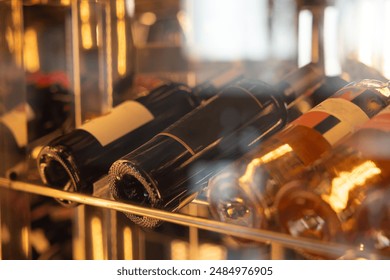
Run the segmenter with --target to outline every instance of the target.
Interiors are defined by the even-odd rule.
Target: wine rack
[[[60,19],[63,53],[54,55],[63,65],[61,71],[68,74],[73,83],[70,90],[74,96],[72,127],[78,127],[87,120],[103,114],[125,100],[137,98],[137,94],[126,87],[136,72],[147,77],[184,83],[193,86],[207,80],[222,69],[238,65],[244,69],[245,76],[276,84],[285,74],[310,62],[318,62],[326,68],[328,74],[333,75],[339,68],[349,74],[347,81],[363,78],[378,79],[389,74],[388,55],[384,47],[381,54],[360,53],[370,45],[361,42],[374,42],[377,46],[387,41],[380,36],[372,37],[370,32],[361,26],[354,39],[344,35],[345,50],[362,56],[355,60],[342,53],[343,62],[334,56],[335,46],[329,51],[329,38],[324,42],[330,31],[323,26],[335,15],[337,9],[350,17],[355,15],[353,2],[348,0],[308,1],[262,1],[253,5],[260,10],[265,29],[250,29],[262,35],[253,37],[253,43],[261,52],[260,57],[243,57],[238,63],[234,58],[232,63],[224,58],[215,62],[209,60],[212,55],[219,57],[222,53],[211,53],[212,48],[184,49],[183,42],[199,39],[196,43],[203,45],[205,38],[198,38],[192,34],[188,24],[205,24],[197,14],[187,18],[179,9],[191,7],[191,1],[179,0],[159,1],[137,0],[134,7],[138,14],[131,21],[127,18],[128,8],[122,0],[52,0],[66,10]],[[159,259],[161,255],[145,256],[145,235],[154,232],[145,230],[126,219],[123,212],[161,220],[164,224],[177,225],[184,233],[169,231],[157,236],[154,244],[161,245],[166,239],[158,240],[164,235],[170,235],[169,243],[177,236],[185,241],[189,253],[182,259],[200,259],[201,235],[216,236],[217,243],[228,250],[244,251],[251,248],[258,251],[265,250],[264,255],[259,254],[254,257],[273,259],[307,258],[306,252],[313,256],[325,256],[330,259],[388,259],[389,257],[362,247],[291,236],[285,233],[230,224],[214,220],[208,212],[208,202],[204,195],[200,195],[178,212],[170,212],[117,201],[112,198],[106,178],[95,182],[92,195],[64,191],[44,186],[39,178],[36,163],[24,161],[20,165],[30,166],[21,178],[0,174],[0,258],[22,259],[31,258],[29,197],[41,197],[49,201],[64,200],[79,206],[72,208],[65,208],[73,223],[73,259]],[[37,66],[34,59],[19,69],[18,61],[23,61],[23,46],[18,46],[10,56],[17,62],[10,61],[8,66],[16,66],[12,77],[7,79],[16,82],[11,92],[20,92],[15,103],[25,100],[24,78],[26,73]],[[15,45],[21,42],[20,20],[22,15],[14,13],[3,25],[15,29]],[[103,236],[102,241],[90,240],[94,233],[93,225],[86,222],[90,211],[100,212],[98,233]],[[87,47],[89,38],[80,33],[90,20],[92,30],[99,30],[96,34],[91,32],[90,44],[96,44],[96,53],[91,52]],[[310,21],[310,39],[298,37],[299,25],[306,20]],[[2,192],[21,198],[26,204],[22,207],[11,200],[2,205]],[[365,1],[357,1],[360,6],[359,15],[363,25],[370,26],[371,18],[364,15]],[[90,16],[99,20],[86,19],[83,10],[87,2],[99,4]],[[121,225],[132,229],[132,235],[125,230],[126,237],[117,238]],[[350,33],[349,18],[340,27],[340,33]],[[21,254],[2,255],[2,251],[10,246]],[[330,41],[335,40],[336,25],[326,24],[332,34]],[[9,5],[9,10],[22,8],[17,6],[24,1],[29,5],[39,1],[22,0],[18,5]],[[0,103],[0,113],[6,113],[12,106]],[[373,67],[360,72],[354,69],[362,69],[361,61]],[[238,254],[224,258],[246,258]],[[127,36],[131,37],[126,46],[123,39]],[[390,11],[390,5],[386,4],[383,12]],[[252,53],[249,43],[244,52]],[[53,60],[45,63],[58,65],[58,61]],[[260,37],[265,41],[260,45],[256,45]],[[240,28],[244,27],[237,18],[236,23]],[[120,248],[131,242],[131,248]],[[102,252],[94,253],[94,246]],[[154,16],[159,14],[156,25]],[[5,245],[10,237],[16,237]],[[281,32],[280,25],[287,29]],[[30,10],[32,16],[37,11]],[[288,39],[288,44],[280,38]],[[304,49],[305,43],[311,47]],[[359,50],[359,42],[364,46]],[[369,61],[370,55],[376,59]],[[173,258],[173,254],[163,258]],[[48,54],[46,61],[52,59]],[[285,52],[281,51],[280,44]]]
[[[337,258],[352,252],[358,253],[359,248],[334,243],[315,241],[303,238],[296,238],[286,234],[234,225],[208,219],[181,213],[173,213],[160,210],[147,208],[112,200],[104,194],[105,185],[99,190],[101,197],[80,194],[57,190],[37,184],[19,181],[13,181],[4,178],[0,178],[0,187],[10,190],[26,192],[27,193],[68,200],[81,204],[104,208],[122,212],[128,212],[137,215],[141,215],[180,225],[211,231],[221,234],[229,235],[262,243],[266,243],[275,248],[282,248],[299,249],[315,253]],[[359,253],[359,258],[379,259],[381,256],[372,252]],[[207,201],[195,199],[190,205],[207,205]],[[280,253],[272,256],[276,259],[284,258]]]

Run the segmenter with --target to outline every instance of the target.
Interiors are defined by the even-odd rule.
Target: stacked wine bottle
[[[351,220],[354,212],[367,211],[371,210],[357,210],[367,197],[369,185],[379,183],[384,187],[389,184],[388,171],[390,161],[388,145],[386,145],[385,135],[390,93],[388,84],[373,80],[364,80],[344,87],[334,95],[294,121],[283,130],[234,163],[209,181],[209,198],[211,210],[215,218],[222,221],[263,229],[281,230],[296,236],[313,238],[325,241],[342,242],[349,241],[353,247],[359,239],[364,243],[360,230],[351,230],[358,226]],[[388,241],[388,219],[386,212],[372,219],[380,224],[380,237]],[[348,236],[352,232],[355,236],[355,242]],[[377,245],[388,250],[388,245]],[[377,128],[377,131],[363,129],[366,128]],[[366,228],[375,229],[366,223]],[[308,257],[320,257],[307,254]]]
[[[73,131],[53,140],[42,149],[38,158],[38,169],[43,182],[50,187],[72,192],[92,194],[94,182],[106,176],[113,199],[123,202],[173,212],[179,211],[196,197],[203,196],[208,200],[213,218],[223,222],[261,229],[281,231],[294,236],[336,242],[349,242],[352,246],[359,244],[367,248],[387,253],[390,247],[389,203],[381,198],[388,196],[390,154],[388,146],[390,90],[388,82],[374,80],[360,80],[349,84],[340,77],[327,77],[319,65],[311,63],[287,75],[278,84],[270,85],[262,81],[243,78],[229,72],[195,88],[176,83],[165,83],[136,99],[121,103],[109,114],[90,121]],[[130,220],[142,227],[155,228],[162,223],[157,219],[125,213]],[[64,205],[75,205],[72,201],[57,200]],[[308,258],[326,257],[303,253]]]

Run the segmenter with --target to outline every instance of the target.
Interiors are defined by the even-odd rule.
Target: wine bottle
[[[280,129],[285,125],[287,118],[285,103],[289,103],[305,90],[294,79],[301,81],[303,77],[307,79],[307,88],[311,88],[324,78],[323,74],[315,65],[311,64],[299,70],[299,74],[290,75],[283,83],[284,90],[281,92],[260,81],[243,80],[233,86],[227,88],[195,110],[140,147],[114,163],[111,167],[109,173],[110,188],[115,199],[170,211],[176,211],[193,199],[200,187],[191,188],[185,183],[187,179],[188,161],[206,151],[214,157],[221,153],[220,147],[225,143],[224,139],[233,133],[234,137],[242,137],[242,148],[249,144],[247,140],[254,136],[251,129],[255,130],[256,137],[265,137]],[[127,214],[128,217],[136,223],[144,227],[154,227],[160,224],[158,220]],[[236,156],[236,152],[240,153],[237,144],[228,152],[228,156]],[[258,127],[253,127],[254,122]],[[239,128],[239,133],[234,133]]]
[[[27,76],[27,89],[26,100],[33,113],[33,117],[30,117],[27,124],[28,138],[28,143],[34,142],[34,141],[57,130],[64,134],[73,127],[71,114],[72,116],[73,97],[71,93],[68,78],[63,72],[52,72],[47,74],[38,72]]]
[[[217,141],[200,152],[190,158],[180,166],[180,170],[175,170],[175,176],[176,188],[187,188],[187,192],[183,192],[183,196],[198,190],[203,190],[207,185],[209,179],[215,175],[230,163],[248,152],[274,133],[283,128],[283,124],[274,121],[277,117],[276,113],[279,110],[274,110],[255,118],[232,134]],[[318,104],[322,100],[330,96],[346,85],[346,82],[338,77],[328,77],[322,81],[321,85],[315,91],[305,94],[294,101],[288,106],[288,119],[292,120],[307,110],[312,106]]]
[[[326,241],[348,243],[352,245],[358,245],[361,250],[368,251],[377,249],[390,253],[390,234],[388,206],[385,200],[386,196],[378,197],[378,193],[385,194],[390,184],[390,151],[388,147],[390,142],[390,105],[382,111],[353,134],[345,139],[299,176],[282,187],[276,196],[274,207],[278,223],[283,231],[287,232],[294,236],[306,237]]]
[[[327,99],[291,123],[287,127],[229,166],[223,171],[209,181],[209,191],[208,195],[212,214],[216,219],[230,223],[265,229],[274,227],[273,217],[271,207],[274,201],[275,195],[282,185],[291,180],[326,152],[330,150],[333,145],[345,136],[354,131],[356,127],[366,122],[386,106],[390,101],[390,91],[386,84],[373,80],[364,80],[348,85],[340,90],[332,97]]]
[[[1,174],[11,179],[16,179],[20,173],[23,173],[25,167],[24,161],[27,157],[27,150],[37,142],[44,138],[50,138],[51,136],[60,134],[67,130],[71,124],[71,106],[72,100],[67,79],[65,75],[61,72],[54,72],[49,74],[37,73],[31,74],[27,76],[27,82],[26,101],[18,104],[0,117],[0,153],[3,160]]]
[[[76,129],[51,141],[41,151],[37,160],[40,177],[45,184],[54,188],[75,192],[91,194],[93,189],[93,183],[106,174],[111,164],[120,157],[128,153],[198,106],[201,100],[192,91],[188,86],[177,83],[165,83],[149,93],[134,100],[124,102],[114,108],[108,115],[96,118]],[[230,77],[218,86],[224,87],[233,81]],[[75,205],[71,201],[57,200],[64,205]],[[226,73],[222,73],[221,77],[225,77]],[[214,85],[211,80],[210,86]]]
[[[0,166],[0,175],[12,179],[15,177],[10,170],[15,166],[24,160],[25,154],[25,149],[27,142],[27,116],[26,112],[29,107],[20,105],[11,110],[0,117],[0,159],[1,157]]]

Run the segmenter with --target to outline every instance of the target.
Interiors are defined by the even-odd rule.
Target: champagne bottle
[[[281,92],[260,81],[244,80],[233,86],[227,88],[195,110],[140,147],[114,163],[111,167],[109,173],[110,188],[115,199],[170,211],[176,211],[193,199],[201,184],[191,189],[186,182],[187,180],[188,161],[206,151],[211,156],[215,157],[221,153],[220,147],[225,143],[224,139],[232,134],[242,139],[242,149],[249,144],[248,139],[270,135],[284,126],[287,119],[287,114],[285,103],[289,103],[305,90],[300,80],[305,78],[307,82],[306,89],[313,87],[324,78],[323,73],[314,65],[310,64],[291,75],[279,86],[285,89]],[[139,225],[146,227],[154,227],[160,224],[158,220],[127,214],[129,218]],[[226,155],[226,158],[240,154],[238,147],[235,143]],[[239,133],[233,133],[239,128]],[[252,126],[256,123],[257,127]]]
[[[194,95],[190,87],[176,83],[166,83],[153,90],[148,94],[133,100],[122,103],[114,108],[110,114],[89,121],[77,129],[70,132],[53,140],[42,149],[37,160],[40,177],[45,184],[51,187],[68,191],[91,194],[93,189],[93,183],[106,174],[111,164],[120,157],[128,153],[198,106],[201,100],[200,96]],[[228,72],[222,74],[219,78],[229,76],[219,86],[223,87],[234,81]],[[64,205],[74,205],[71,201],[57,200]],[[212,80],[208,86],[214,86]]]
[[[209,200],[211,213],[217,220],[262,229],[273,228],[274,224],[271,208],[277,192],[281,186],[291,180],[326,152],[338,141],[375,115],[390,102],[390,91],[386,84],[373,80],[364,80],[348,85],[340,90],[332,97],[327,99],[291,123],[287,127],[229,166],[223,171],[209,181]]]
[[[364,125],[356,132],[342,141],[321,159],[311,166],[297,178],[283,186],[276,196],[274,207],[278,223],[283,231],[287,232],[294,236],[307,237],[327,241],[349,243],[357,246],[362,250],[381,250],[388,253],[390,252],[389,203],[385,201],[390,183],[390,151],[388,147],[390,140],[390,105]]]

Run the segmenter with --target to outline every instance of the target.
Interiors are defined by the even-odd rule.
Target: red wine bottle
[[[54,188],[79,193],[91,194],[93,190],[93,183],[105,175],[113,162],[139,146],[198,106],[201,101],[200,96],[194,94],[192,89],[183,84],[167,82],[151,91],[146,95],[133,100],[124,102],[117,106],[107,115],[96,118],[76,129],[51,141],[41,151],[38,157],[38,167],[41,179],[47,185]],[[217,86],[223,87],[234,81],[230,76]],[[211,86],[216,91],[216,85],[211,81],[206,89],[210,90]],[[58,200],[65,205],[74,205],[71,201]],[[225,72],[220,77],[225,77]]]
[[[215,175],[230,163],[250,151],[254,147],[261,145],[261,142],[276,132],[280,130],[280,122],[275,124],[275,112],[271,111],[260,115],[232,134],[216,142],[209,146],[201,152],[193,156],[180,167],[180,180],[176,179],[178,186],[184,188],[189,186],[192,193],[201,190],[206,187],[209,179]],[[327,77],[316,90],[309,95],[305,95],[304,98],[299,98],[290,104],[287,109],[288,121],[294,120],[306,110],[318,104],[335,93],[348,83],[338,77]]]
[[[270,135],[283,127],[287,120],[287,112],[286,103],[290,103],[297,97],[297,93],[292,86],[285,86],[290,82],[287,78],[283,83],[284,91],[274,89],[282,87],[282,83],[274,88],[264,82],[249,80],[242,80],[238,83],[225,89],[202,105],[140,147],[114,163],[111,167],[109,173],[110,186],[114,199],[171,211],[176,211],[191,200],[198,189],[190,187],[182,182],[187,180],[187,172],[186,162],[207,150],[211,157],[217,157],[223,150],[227,151],[226,158],[233,157],[241,154],[235,143],[233,147],[229,145],[235,141],[224,141],[235,136],[238,144],[242,140],[242,146],[244,151],[248,144],[248,139],[254,138],[254,134],[261,138]],[[324,78],[323,73],[312,64],[297,71],[308,72],[314,75],[307,75],[307,88],[312,87]],[[158,220],[127,214],[132,221],[144,227],[154,227],[159,224]],[[304,87],[300,86],[298,93],[302,93]],[[301,74],[291,76],[306,76]],[[229,143],[225,148],[224,143]],[[241,133],[235,133],[238,129]],[[252,126],[255,122],[257,127]]]

